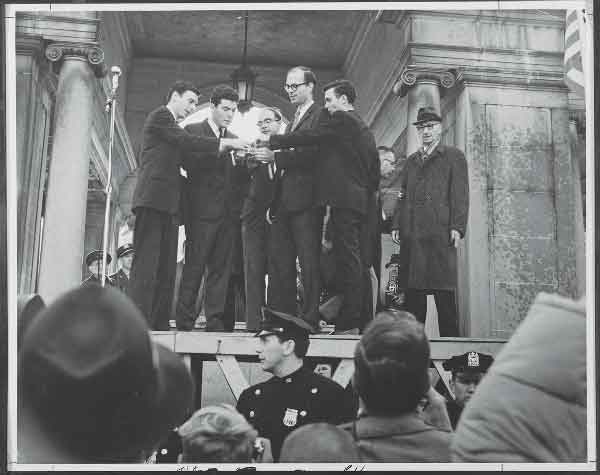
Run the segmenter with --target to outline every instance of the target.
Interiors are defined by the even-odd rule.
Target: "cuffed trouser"
[[[256,213],[250,213],[242,219],[242,236],[246,302],[245,313],[246,327],[248,331],[255,331],[259,329],[261,320],[260,308],[265,304],[265,277],[267,273],[267,267],[268,225],[264,212],[260,216]]]
[[[135,252],[132,264],[130,285],[128,294],[137,305],[147,320],[151,330],[169,330],[169,319],[174,290],[177,255],[178,233],[178,224],[176,216],[150,208],[140,207],[135,210],[136,217],[133,241]]]
[[[344,299],[335,324],[336,331],[342,331],[361,327],[361,312],[363,300],[363,289],[365,281],[365,274],[363,270],[363,261],[361,257],[361,233],[365,217],[355,210],[331,207],[330,221],[333,250],[336,264],[335,293],[344,295]]]
[[[320,276],[319,260],[320,254],[320,218],[321,214],[318,209],[314,208],[294,213],[279,213],[270,226],[269,232],[268,271],[269,275],[268,306],[274,310],[297,315],[297,278],[296,257],[300,265],[300,276],[304,291],[301,316],[317,330],[319,322]]]

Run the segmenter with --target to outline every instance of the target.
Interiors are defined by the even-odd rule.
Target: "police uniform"
[[[485,373],[494,361],[492,356],[474,351],[472,351],[451,358],[443,363],[443,368],[447,371],[451,371],[454,378],[457,373]],[[453,398],[446,403],[448,413],[453,429],[455,429],[462,413],[464,406],[459,405]]]
[[[355,419],[355,404],[351,396],[338,384],[330,379],[315,373],[304,365],[297,370],[281,378],[274,376],[265,382],[250,387],[242,393],[236,407],[256,429],[261,437],[268,438],[271,442],[273,457],[276,462],[279,458],[280,450],[285,437],[295,429],[306,424],[318,422],[328,422],[335,425]],[[264,311],[270,314],[257,336],[276,334],[286,336],[293,334],[308,338],[310,326],[300,318],[278,312]]]
[[[129,282],[129,278],[121,268],[115,273],[109,276],[112,281],[114,286],[118,288],[123,292],[127,294]],[[126,244],[119,247],[117,251],[117,257],[118,259],[134,252],[132,244]]]
[[[98,260],[102,261],[103,251],[101,250],[94,250],[89,253],[86,257],[86,266],[90,266],[94,262]],[[101,277],[94,273],[81,282],[81,286],[95,285],[101,285]],[[110,276],[106,276],[106,285],[114,285],[112,278]],[[111,262],[112,258],[108,252],[106,262],[108,266]]]

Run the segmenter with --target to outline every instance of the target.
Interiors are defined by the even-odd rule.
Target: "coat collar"
[[[361,417],[355,421],[356,426],[356,435],[358,439],[378,438],[387,436],[407,434],[435,430],[440,430],[435,427],[425,423],[414,411],[410,413],[397,416],[365,416]]]
[[[303,114],[299,121],[294,130],[298,130],[302,123],[307,120],[307,119],[313,112],[317,107],[316,103],[312,101],[312,104],[306,110]],[[292,122],[290,122],[288,127],[290,132],[293,124],[293,120]]]

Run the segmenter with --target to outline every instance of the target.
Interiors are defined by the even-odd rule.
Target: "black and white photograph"
[[[8,355],[7,470],[205,470],[209,469],[304,470],[596,470],[594,221],[594,37],[592,0],[559,2],[205,3],[81,3],[9,4],[4,7],[6,86],[6,168]]]

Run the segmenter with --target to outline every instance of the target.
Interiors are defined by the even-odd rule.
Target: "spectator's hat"
[[[436,112],[434,108],[430,107],[423,107],[418,110],[416,122],[413,122],[413,125],[418,125],[422,123],[433,121],[440,122],[443,120],[437,112]]]
[[[279,462],[284,463],[296,463],[300,462],[323,463],[357,462],[361,461],[356,445],[350,433],[334,425],[326,423],[315,423],[303,426],[295,430],[287,436],[282,446]]]
[[[95,250],[86,255],[86,265],[89,266],[94,262],[99,260],[101,261],[103,257],[103,251],[101,250]],[[107,255],[106,259],[107,265],[111,263],[112,259],[110,253],[107,253]]]
[[[478,351],[470,351],[472,352],[467,352],[461,355],[454,356],[448,360],[445,361],[442,366],[447,371],[451,371],[452,373],[475,372],[485,373],[494,361],[493,357],[487,354],[476,352]]]
[[[128,243],[123,245],[118,248],[117,253],[117,258],[119,258],[123,257],[132,253],[134,253],[134,249],[132,244]]]
[[[278,335],[284,337],[307,337],[311,333],[315,333],[315,329],[308,323],[302,319],[293,315],[272,310],[266,307],[262,307],[261,311],[262,321],[260,330],[256,334],[257,337],[272,335]]]
[[[175,427],[191,414],[193,406],[193,381],[189,372],[180,358],[165,347],[152,342],[146,321],[135,304],[122,292],[108,287],[86,286],[67,292],[42,311],[32,322],[24,336],[18,360],[18,376],[21,401],[38,420],[42,429],[53,436],[58,444],[89,461],[119,460],[152,448]]]

